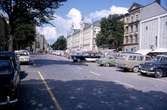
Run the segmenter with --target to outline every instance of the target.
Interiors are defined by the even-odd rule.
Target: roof
[[[140,53],[138,54],[146,55],[152,51],[151,49],[142,49],[135,52],[136,53]]]
[[[167,49],[165,48],[161,48],[157,49],[155,49],[155,50],[151,52],[153,53],[167,53]]]
[[[129,12],[135,9],[140,9],[138,8],[144,7],[142,5],[137,3],[133,3],[132,6],[128,9],[128,13]]]
[[[146,7],[155,3],[159,4],[161,8],[163,8],[166,12],[167,10],[163,5],[162,7],[161,3],[160,5],[156,0],[151,3],[144,6],[142,6],[142,8]]]
[[[13,57],[17,55],[13,52],[5,51],[0,51],[0,56],[9,57]]]

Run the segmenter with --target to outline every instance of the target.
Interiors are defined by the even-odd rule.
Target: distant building
[[[38,52],[42,53],[43,52],[47,52],[48,50],[48,45],[47,41],[44,36],[44,35],[37,34],[34,42],[32,46],[32,49],[34,53],[38,53]]]
[[[160,2],[154,2],[146,6],[141,9],[141,14],[140,31],[140,50],[145,50],[157,52],[161,50],[163,50],[167,52],[167,10],[165,8],[161,7]]]
[[[74,30],[67,38],[67,49],[71,51],[87,51],[85,52],[91,51],[95,52],[99,50],[98,49],[96,45],[95,39],[97,34],[100,30],[100,23],[99,21],[97,22],[92,23],[94,24],[82,23],[81,25],[81,29],[79,30]]]
[[[140,10],[142,7],[143,6],[137,3],[134,3],[129,9],[127,14],[124,15],[124,36],[123,47],[123,51],[128,52],[134,52],[138,50],[139,48],[139,25],[140,19],[141,13],[140,15]]]

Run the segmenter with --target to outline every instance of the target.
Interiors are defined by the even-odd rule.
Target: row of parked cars
[[[103,57],[99,59],[96,61],[99,66],[115,66],[126,71],[140,72],[143,75],[152,75],[156,77],[157,78],[164,77],[162,76],[167,76],[167,55],[158,55],[155,57],[153,57],[145,55],[145,56],[140,54],[134,53],[122,53],[115,56],[111,56]]]

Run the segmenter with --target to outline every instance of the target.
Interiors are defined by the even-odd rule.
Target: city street
[[[18,106],[18,110],[167,110],[167,79],[166,77],[158,79],[152,77],[142,76],[137,73],[129,72],[124,72],[114,67],[100,67],[93,63],[83,63],[81,64],[77,63],[73,63],[69,60],[63,57],[56,56],[50,55],[40,55],[36,56],[32,56],[33,64],[31,65],[22,65],[21,70],[22,68],[21,79],[22,77],[20,96],[20,101]]]

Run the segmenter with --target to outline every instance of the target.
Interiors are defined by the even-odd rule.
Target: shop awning
[[[150,53],[167,53],[167,48],[158,48],[160,49],[156,49]]]
[[[138,54],[146,55],[151,52],[153,51],[150,49],[142,49],[135,52],[136,53],[140,53]]]

